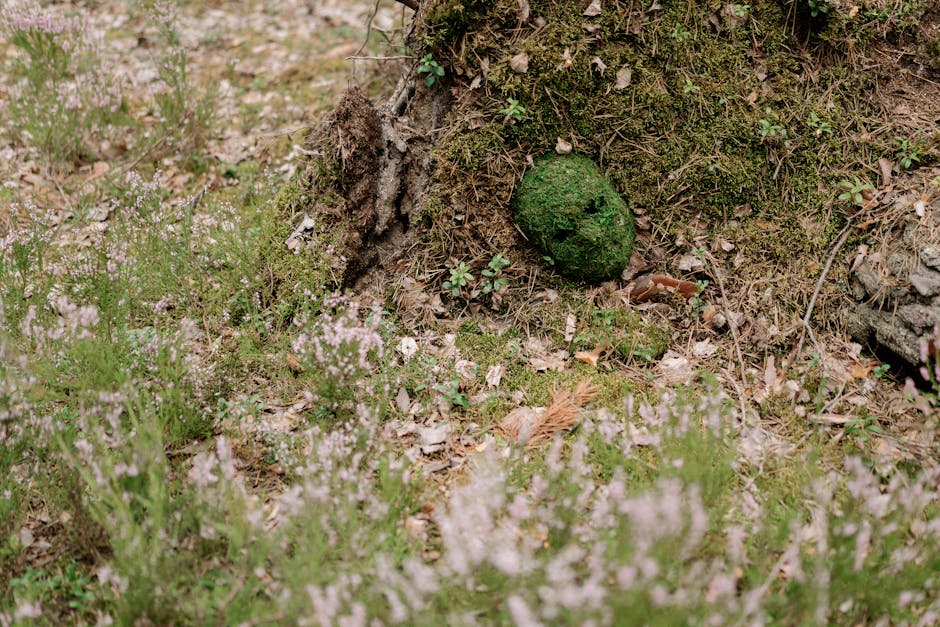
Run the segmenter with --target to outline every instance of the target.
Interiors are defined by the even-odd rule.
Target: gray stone
[[[910,275],[909,280],[911,284],[921,296],[927,297],[931,297],[940,293],[940,272],[935,271],[923,265],[919,264]]]

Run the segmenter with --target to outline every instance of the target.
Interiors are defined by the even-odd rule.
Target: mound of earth
[[[387,295],[402,279],[419,286],[440,286],[458,264],[477,276],[497,254],[513,260],[504,275],[510,286],[491,306],[512,309],[514,294],[528,299],[534,285],[552,286],[564,280],[524,235],[513,221],[512,197],[537,158],[563,145],[593,161],[636,215],[636,244],[631,266],[674,275],[703,286],[721,273],[729,308],[746,313],[781,349],[794,344],[808,308],[814,325],[833,331],[843,329],[848,265],[832,244],[860,209],[862,193],[888,203],[883,163],[894,173],[930,166],[939,156],[934,105],[940,98],[935,76],[940,10],[930,0],[912,0],[900,8],[887,0],[862,3],[826,2],[826,12],[803,0],[757,0],[746,5],[689,1],[638,3],[631,0],[428,0],[419,3],[404,43],[416,53],[394,96],[376,107],[352,91],[309,141],[317,155],[300,186],[343,235],[343,284],[371,285]],[[879,332],[888,303],[864,263],[856,269],[856,297],[874,302],[857,307],[852,329],[910,357],[910,342],[937,314],[915,283],[933,271],[929,249],[914,249],[907,263],[912,290],[894,300],[910,319],[909,334]],[[567,273],[576,280],[615,279],[616,262],[602,272]],[[435,315],[474,296],[443,294]],[[855,230],[848,242],[856,246],[874,233]],[[877,215],[885,205],[866,208]]]

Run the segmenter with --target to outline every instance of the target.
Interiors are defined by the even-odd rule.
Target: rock
[[[512,204],[516,222],[529,241],[547,257],[558,271],[572,279],[590,282],[600,282],[618,277],[629,262],[635,236],[632,212],[611,184],[590,159],[581,154],[548,155],[537,160],[518,185]]]
[[[921,296],[930,297],[940,294],[940,273],[923,265],[918,265],[908,278],[911,284]]]
[[[927,266],[933,269],[940,270],[940,245],[927,245],[922,248],[920,256],[923,263]]]

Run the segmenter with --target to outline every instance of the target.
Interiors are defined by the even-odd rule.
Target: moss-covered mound
[[[555,266],[558,271],[573,279],[594,282],[617,277],[629,261],[635,237],[632,214],[624,201],[591,159],[581,155],[550,155],[538,160],[523,178],[516,191],[513,201],[513,209],[516,222],[529,239]]]
[[[637,215],[637,253],[660,271],[676,273],[669,261],[704,245],[726,272],[727,288],[747,295],[754,310],[803,312],[823,257],[853,207],[838,198],[847,184],[878,185],[883,160],[898,163],[898,145],[924,146],[919,167],[937,157],[928,146],[928,129],[910,104],[895,105],[894,94],[904,94],[894,81],[906,68],[885,63],[878,49],[897,41],[926,63],[921,21],[936,2],[917,0],[900,5],[886,0],[859,3],[758,0],[741,4],[687,0],[652,3],[606,0],[599,7],[585,0],[428,0],[414,36],[415,45],[447,70],[440,86],[459,96],[436,142],[434,185],[425,206],[432,233],[414,270],[417,277],[455,257],[478,265],[500,252],[513,257],[513,273],[541,278],[531,244],[550,249],[525,223],[505,192],[508,181],[521,181],[529,156],[549,153],[560,138],[595,162]],[[786,276],[773,299],[760,300],[747,285]],[[515,217],[532,241],[522,243],[511,219]],[[562,266],[562,253],[550,250],[547,254]],[[815,309],[826,311],[826,292]],[[906,102],[918,102],[921,96],[905,94]]]

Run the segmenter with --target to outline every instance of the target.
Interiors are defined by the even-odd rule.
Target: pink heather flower
[[[20,621],[28,618],[33,619],[39,619],[42,615],[42,609],[40,603],[24,602],[18,606],[14,613],[14,621]]]
[[[507,600],[507,606],[509,610],[511,618],[517,627],[541,627],[542,623],[538,620],[536,616],[520,596],[513,594]]]
[[[192,462],[192,466],[188,474],[189,479],[199,488],[203,488],[218,481],[218,477],[214,472],[218,465],[218,460],[213,453],[209,453],[201,452],[194,456]]]

